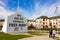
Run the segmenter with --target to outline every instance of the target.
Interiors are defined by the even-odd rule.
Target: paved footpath
[[[20,39],[18,40],[57,40],[55,39],[50,38],[47,36],[33,36],[35,37],[31,37]]]

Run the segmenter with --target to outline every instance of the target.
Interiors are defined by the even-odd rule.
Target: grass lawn
[[[48,34],[45,34],[36,32],[32,32],[29,34],[39,36],[48,36]]]
[[[60,40],[60,39],[56,39],[59,40]]]
[[[39,36],[47,36],[49,34],[44,34],[36,32],[32,32],[28,34],[31,34],[29,35],[21,35],[23,34],[17,35],[12,35],[8,34],[0,33],[0,40],[16,40],[24,38],[31,37],[34,35]]]
[[[0,33],[0,40],[15,40],[28,37],[32,37],[29,35],[12,35],[8,34]]]

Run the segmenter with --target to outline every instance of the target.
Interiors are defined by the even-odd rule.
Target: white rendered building
[[[5,18],[5,20],[2,30],[4,33],[24,33],[28,32],[27,20],[18,12],[18,13],[11,15]]]

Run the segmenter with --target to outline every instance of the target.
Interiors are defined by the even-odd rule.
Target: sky
[[[42,16],[46,16],[50,17],[60,15],[60,0],[19,0],[19,8],[20,14],[21,14],[25,17],[27,18],[25,19],[36,19],[38,17]],[[2,19],[8,16],[16,13],[17,12],[18,4],[18,0],[0,0],[0,19]],[[58,7],[57,11],[55,13],[56,7]]]

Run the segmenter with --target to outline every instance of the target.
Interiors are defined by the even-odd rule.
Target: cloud
[[[17,12],[18,11],[14,12],[16,11],[11,11],[10,12],[9,7],[5,6],[8,4],[3,3],[5,2],[0,1],[0,6],[1,4],[0,9],[0,18],[4,18]],[[23,16],[29,19],[32,17],[29,17],[30,15],[30,13],[26,10],[20,7],[20,10],[19,10]],[[17,10],[13,8],[12,8],[10,9]],[[8,9],[8,10],[7,11],[7,9]]]
[[[31,19],[31,17],[30,13],[26,10],[22,8],[20,8],[21,15],[22,15],[27,19]]]
[[[0,5],[6,6],[4,3],[0,1]]]
[[[28,7],[28,8],[29,9],[23,9],[25,8],[20,7],[20,11],[23,16],[29,19],[35,19],[40,16],[44,15],[49,17],[54,16],[56,16],[58,14],[59,16],[60,12],[60,0],[56,0],[58,1],[52,3],[52,1],[47,2],[49,1],[47,1],[42,4],[41,3],[40,1],[36,2],[36,0],[34,1],[34,5],[33,6],[31,2],[30,5],[30,7],[29,7],[27,5],[25,1],[24,4],[26,7],[27,8]],[[0,4],[3,6],[0,6],[0,15],[4,17],[5,17],[14,13],[16,13],[14,11],[10,11],[9,8],[10,7],[5,6],[8,4],[4,4],[4,3],[0,1]],[[58,10],[56,14],[54,14],[54,12],[56,8],[56,6],[58,6]],[[11,8],[14,10],[17,10],[13,8]],[[34,8],[33,9],[33,7],[34,7]],[[7,11],[7,9],[8,9],[8,10]],[[31,11],[30,12],[30,10],[31,10]]]
[[[11,11],[5,9],[6,5],[2,2],[0,0],[0,4],[4,6],[0,6],[0,14],[1,18],[4,17],[11,15],[11,14],[15,12]],[[7,8],[8,8],[8,7],[7,6]]]
[[[0,6],[0,15],[5,16],[3,17],[10,15],[10,14],[5,8]]]
[[[51,2],[48,3],[47,1],[44,5],[40,5],[40,2],[38,2],[35,4],[35,11],[32,13],[32,19],[36,19],[38,17],[44,15],[44,16],[48,16],[48,17],[56,16],[60,14],[60,0],[57,1],[51,4],[50,4]],[[54,14],[57,5],[58,7],[57,13]],[[48,6],[49,5],[49,6]],[[57,14],[58,13],[58,14]]]

